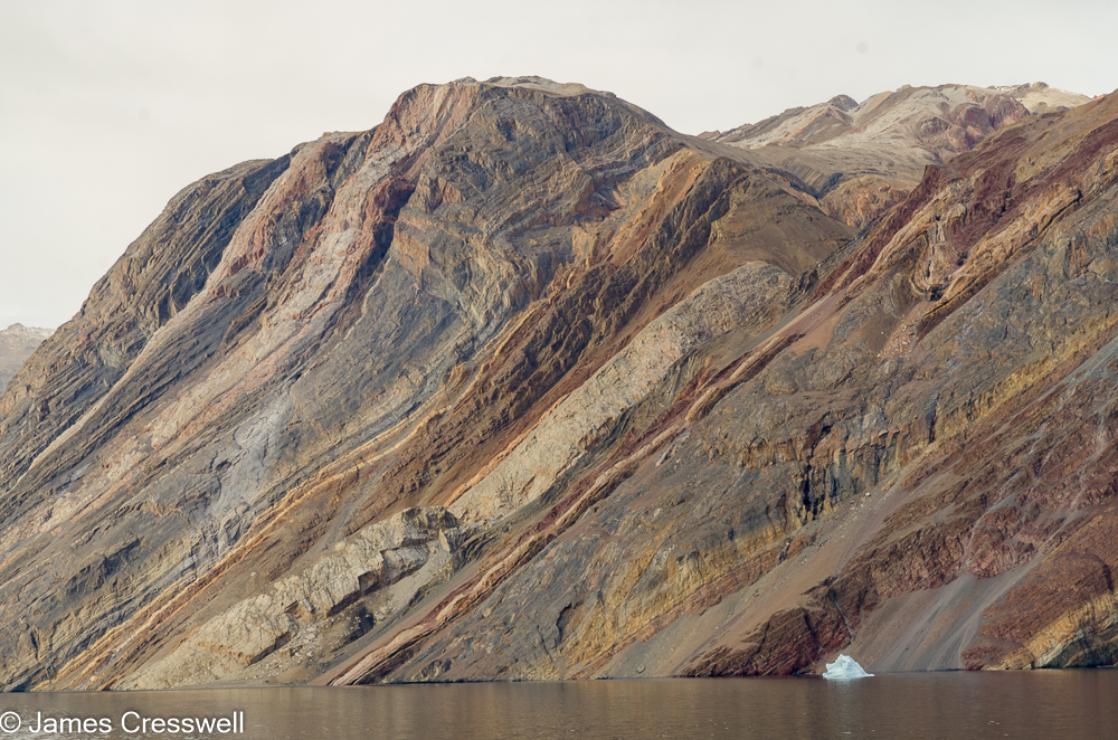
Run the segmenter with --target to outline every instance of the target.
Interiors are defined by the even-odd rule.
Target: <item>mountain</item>
[[[1118,238],[1118,95],[1038,116],[1024,109],[968,150],[926,168],[911,191],[857,233],[805,189],[804,174],[730,141],[684,136],[614,95],[531,77],[420,86],[400,96],[382,123],[368,132],[327,134],[276,160],[245,163],[187,186],[96,286],[79,314],[44,343],[0,401],[0,679],[7,688],[151,688],[221,683],[406,681],[792,673],[810,670],[842,648],[871,670],[1104,665],[1118,661],[1118,607],[1110,575],[1118,564],[1118,485],[1115,306]]]
[[[1053,112],[1079,106],[1090,100],[1089,96],[1078,93],[1053,88],[1043,82],[1034,82],[1025,84],[987,88],[1009,95],[1026,107],[1031,113],[1042,113]]]
[[[29,328],[17,323],[5,329],[0,331],[0,391],[2,391],[17,373],[27,359],[39,345],[43,341],[52,333],[47,329]]]
[[[791,109],[755,124],[748,124],[726,132],[706,133],[704,137],[753,151],[758,157],[800,177],[825,211],[860,229],[909,192],[919,182],[926,166],[938,164],[972,147],[988,135],[1029,115],[1073,107],[1088,102],[1089,98],[1035,83],[1021,86],[988,88],[960,85],[929,87],[907,87],[875,95],[860,103],[844,94],[810,107]]]

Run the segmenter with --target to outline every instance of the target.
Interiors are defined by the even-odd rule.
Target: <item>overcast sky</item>
[[[327,130],[366,130],[380,121],[396,95],[412,85],[464,77],[534,74],[608,90],[648,109],[684,133],[724,129],[844,92],[858,99],[899,85],[959,82],[983,85],[1043,80],[1055,86],[1095,95],[1118,88],[1118,2],[1111,0],[876,2],[556,0],[550,3],[477,1],[437,2],[161,2],[42,2],[0,5],[0,328],[14,321],[54,327],[74,315],[89,289],[177,190],[198,177],[245,159],[277,156]]]

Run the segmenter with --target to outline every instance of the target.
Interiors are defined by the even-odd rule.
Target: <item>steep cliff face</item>
[[[35,355],[27,374],[36,380],[3,396],[0,435],[3,479],[2,580],[13,616],[0,633],[8,685],[162,684],[271,676],[294,665],[325,666],[357,634],[387,630],[403,608],[493,547],[503,518],[545,495],[541,489],[458,496],[571,392],[596,377],[598,412],[552,472],[569,476],[611,448],[617,436],[667,403],[702,367],[692,361],[695,347],[754,318],[780,313],[799,289],[799,274],[842,245],[849,231],[816,211],[780,177],[700,150],[647,114],[606,94],[529,79],[419,87],[401,97],[382,125],[364,134],[330,134],[274,162],[250,163],[198,182],[180,194],[95,290],[82,312]],[[439,567],[381,566],[352,557],[324,571],[317,565],[340,547],[362,552],[370,529],[399,516],[422,518]],[[246,609],[276,602],[268,652],[212,643],[228,610]],[[328,592],[306,606],[277,601],[276,586],[287,574]],[[719,291],[709,315],[662,318],[666,310],[705,291]],[[376,535],[378,543],[398,533],[393,550],[408,551],[414,538],[405,526]],[[644,349],[606,365],[652,324]],[[334,587],[315,583],[322,571],[336,574]],[[630,369],[643,377],[640,388],[625,387]],[[758,295],[736,296],[735,285],[746,285]],[[288,650],[309,641],[302,660]]]
[[[0,393],[4,389],[39,345],[51,334],[50,330],[26,327],[20,324],[15,324],[5,329],[0,331]]]
[[[1115,507],[1115,251],[1118,247],[1118,97],[1010,125],[945,165],[929,167],[914,190],[858,238],[804,189],[802,177],[745,148],[680,135],[615,96],[529,77],[420,87],[405,93],[373,131],[325,136],[276,161],[247,163],[187,187],[99,284],[81,312],[41,348],[0,402],[0,677],[6,687],[138,688],[229,682],[431,680],[796,672],[853,643],[870,668],[1012,667],[1113,663],[1118,640],[1113,587]]]

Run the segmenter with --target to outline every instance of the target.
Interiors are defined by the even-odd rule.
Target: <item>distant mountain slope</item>
[[[50,330],[26,327],[20,324],[15,324],[5,329],[0,331],[0,393],[4,389],[34,351],[50,334]]]
[[[1082,94],[1053,88],[1042,82],[1037,82],[1011,86],[999,86],[992,89],[1008,95],[1021,102],[1031,113],[1046,113],[1079,106],[1089,101],[1090,97]]]
[[[80,313],[42,345],[0,403],[0,680],[6,688],[148,688],[236,682],[361,682],[784,673],[810,670],[840,649],[853,649],[869,670],[1104,665],[1118,661],[1118,605],[1109,575],[1118,565],[1118,414],[1111,400],[1118,395],[1118,96],[1038,117],[1006,95],[956,112],[956,129],[999,121],[945,162],[924,167],[906,195],[857,234],[766,151],[676,134],[653,116],[609,94],[529,77],[420,86],[403,94],[374,130],[326,135],[277,160],[245,163],[187,186],[97,285]],[[906,98],[967,96],[953,88],[879,101],[878,119],[905,120]],[[901,182],[905,160],[883,144],[882,173]],[[956,141],[949,128],[928,141]]]
[[[987,88],[959,85],[943,85],[936,87],[908,87],[875,95],[860,103],[842,95],[818,105],[791,109],[769,119],[721,133],[704,134],[707,138],[754,151],[759,157],[801,177],[826,210],[859,228],[905,195],[920,179],[927,164],[940,164],[955,155],[968,150],[991,133],[1028,115],[1086,103],[1089,98],[1036,83],[1011,87]]]

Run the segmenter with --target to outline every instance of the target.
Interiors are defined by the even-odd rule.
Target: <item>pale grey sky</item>
[[[181,187],[200,176],[246,159],[277,156],[327,130],[362,130],[379,123],[395,96],[412,85],[463,77],[535,74],[615,92],[686,132],[728,128],[844,92],[858,99],[905,84],[1005,84],[1039,80],[1092,95],[1118,88],[1118,2],[1108,0],[859,2],[602,0],[407,2],[280,2],[46,1],[0,4],[0,328],[14,321],[54,327],[74,314],[91,286]]]

